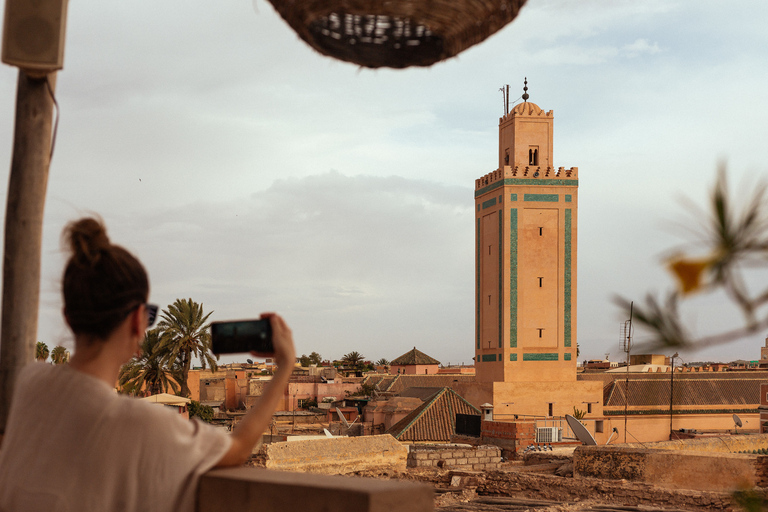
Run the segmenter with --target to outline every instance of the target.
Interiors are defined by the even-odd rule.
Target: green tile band
[[[498,301],[498,348],[502,348],[503,340],[503,257],[503,213],[501,210],[498,215],[499,222],[498,231]],[[501,362],[501,357],[499,359]]]
[[[570,361],[572,357],[572,354],[570,353],[565,353],[564,356],[564,360],[566,361]]]
[[[485,209],[496,205],[497,203],[497,199],[498,198],[494,197],[482,203],[482,208]]]
[[[558,353],[523,353],[523,361],[558,361]]]
[[[511,194],[511,201],[517,201],[517,194]]]
[[[565,197],[565,202],[572,202],[572,195],[570,194],[566,194]]]
[[[524,202],[558,202],[559,198],[558,194],[524,194]]]
[[[578,179],[536,179],[514,178],[510,178],[508,179],[500,180],[494,183],[476,191],[474,196],[478,197],[490,191],[503,186],[510,185],[528,185],[551,186],[569,186],[578,187]]]
[[[571,347],[571,339],[572,335],[571,322],[571,314],[572,270],[571,266],[572,264],[572,209],[565,209],[565,232],[564,265],[564,347]]]
[[[480,268],[481,226],[481,219],[477,219],[476,244],[477,245],[476,250],[476,347],[478,351],[480,348]]]
[[[517,361],[517,353],[513,353],[511,354],[510,355],[510,361]]]
[[[510,305],[510,348],[517,348],[517,269],[518,231],[518,209],[511,209],[510,213],[510,295],[509,299]]]

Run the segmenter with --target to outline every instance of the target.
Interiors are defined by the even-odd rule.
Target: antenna
[[[499,89],[502,93],[502,98],[504,115],[507,115],[509,112],[509,86],[510,85],[506,84]]]
[[[626,364],[626,375],[624,399],[625,403],[624,426],[624,442],[626,445],[628,407],[629,397],[629,392],[628,388],[629,382],[629,376],[630,358],[633,330],[632,326],[633,312],[633,300],[630,304],[630,318],[623,323],[622,340],[622,349],[627,353]]]

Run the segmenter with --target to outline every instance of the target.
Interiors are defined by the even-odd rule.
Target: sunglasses
[[[158,310],[158,306],[150,303],[145,303],[144,305],[147,315],[147,328],[152,327],[156,319]]]

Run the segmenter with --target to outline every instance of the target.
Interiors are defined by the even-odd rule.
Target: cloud
[[[637,39],[631,44],[623,46],[621,50],[622,54],[630,58],[634,58],[643,55],[651,55],[656,54],[662,51],[659,47],[658,42],[650,43],[647,39]]]
[[[198,202],[168,209],[155,209],[139,216],[111,215],[106,219],[112,239],[134,251],[150,270],[153,300],[164,306],[179,297],[190,297],[214,311],[214,320],[257,316],[260,312],[276,310],[284,313],[293,326],[300,352],[316,350],[326,357],[336,357],[355,349],[372,358],[398,356],[414,345],[447,358],[469,361],[472,356],[473,310],[473,205],[471,189],[404,177],[348,176],[334,171],[300,178],[280,179],[267,188],[228,202]]]

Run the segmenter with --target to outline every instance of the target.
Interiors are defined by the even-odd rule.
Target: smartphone
[[[258,352],[264,354],[274,354],[271,325],[269,319],[258,319],[254,320],[211,322],[212,353],[219,354]]]

